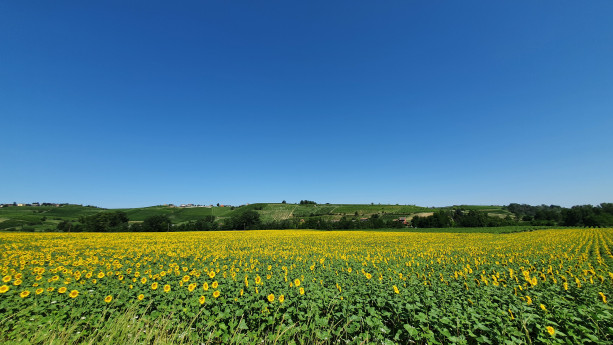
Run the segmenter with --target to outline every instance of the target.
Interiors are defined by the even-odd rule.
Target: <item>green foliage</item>
[[[102,212],[89,216],[81,217],[80,220],[81,225],[75,226],[73,231],[98,232],[107,232],[128,231],[128,222],[129,220],[125,212],[119,211],[114,212]],[[58,226],[58,230],[65,230],[67,225],[67,224],[61,222]]]

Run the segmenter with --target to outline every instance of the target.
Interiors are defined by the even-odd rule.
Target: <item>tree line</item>
[[[552,205],[533,206],[512,203],[504,207],[515,216],[504,217],[490,216],[487,212],[475,210],[455,209],[441,209],[426,217],[415,216],[408,225],[396,219],[384,219],[375,213],[368,218],[361,218],[344,216],[337,221],[322,217],[293,218],[281,220],[263,221],[255,208],[237,212],[222,221],[211,215],[183,223],[174,224],[168,215],[154,215],[146,218],[141,222],[130,222],[126,213],[122,211],[110,212],[103,212],[79,218],[78,222],[72,221],[63,221],[57,225],[57,231],[66,232],[155,232],[178,231],[250,230],[265,229],[310,229],[329,230],[399,228],[408,226],[416,228],[481,227],[491,227],[521,225],[599,227],[613,226],[613,203],[603,203],[597,206],[581,205],[568,208]]]
[[[464,210],[460,208],[452,210],[437,210],[433,215],[425,217],[414,217],[411,221],[411,226],[419,228],[473,227],[491,227],[521,225],[550,226],[604,227],[613,226],[613,203],[603,203],[597,206],[587,205],[580,205],[569,208],[553,205],[546,205],[534,206],[523,204],[512,203],[504,207],[516,217],[507,216],[503,218],[495,216],[491,216],[486,212],[474,210]]]
[[[399,228],[404,226],[402,222],[382,219],[376,214],[366,219],[359,219],[355,217],[343,217],[339,220],[329,220],[322,217],[312,217],[305,219],[294,218],[276,221],[262,221],[259,213],[254,210],[246,210],[221,221],[217,221],[215,216],[209,216],[179,224],[174,224],[168,215],[155,215],[145,218],[143,222],[130,222],[125,212],[121,211],[111,212],[104,212],[80,218],[78,222],[72,221],[63,221],[57,225],[57,231],[66,232],[150,232],[236,230],[283,229],[318,229],[325,230],[358,229]]]

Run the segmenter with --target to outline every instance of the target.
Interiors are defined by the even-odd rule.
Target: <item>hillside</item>
[[[417,214],[426,216],[436,209],[411,205],[366,204],[304,204],[258,203],[236,207],[181,207],[157,206],[138,208],[114,209],[106,209],[90,206],[72,205],[68,204],[57,206],[10,206],[0,208],[0,231],[53,231],[60,222],[65,220],[74,221],[81,217],[91,215],[99,212],[122,211],[126,213],[131,222],[142,222],[145,218],[155,215],[167,215],[175,225],[203,218],[212,215],[222,221],[226,218],[234,216],[248,210],[254,210],[259,213],[263,221],[281,220],[297,218],[306,220],[311,217],[319,217],[329,220],[337,220],[344,216],[366,218],[376,214],[387,220],[402,217],[410,218]],[[478,206],[462,205],[463,209],[476,209],[487,212],[491,215],[505,216],[511,214],[501,206]]]

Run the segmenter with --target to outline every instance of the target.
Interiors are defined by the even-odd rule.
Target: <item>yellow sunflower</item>
[[[67,288],[63,286],[59,288],[58,289],[58,293],[62,294],[66,292],[67,290]]]
[[[21,298],[24,298],[29,296],[30,292],[29,290],[24,290],[20,295]]]
[[[139,294],[137,297],[137,298],[139,301],[144,299],[144,295],[143,294]]]
[[[199,302],[200,304],[204,304],[205,302],[205,296],[200,296],[199,298]]]
[[[170,285],[166,284],[163,288],[164,292],[169,292],[171,289]]]
[[[295,279],[294,284],[296,287],[299,287],[301,283],[299,279]]]
[[[104,300],[104,302],[109,303],[113,300],[113,297],[111,295],[107,296]]]
[[[211,285],[213,289],[216,289],[218,286],[218,282],[216,281],[214,281]]]
[[[69,295],[70,298],[76,298],[79,294],[80,293],[76,290],[72,290]]]
[[[220,296],[220,292],[218,291],[214,291],[213,293],[213,297],[216,298],[218,298]]]
[[[607,299],[604,293],[600,292],[598,294],[601,296],[603,303],[607,304],[605,303],[607,303]]]
[[[268,301],[272,303],[272,301],[273,303],[275,298],[274,293],[273,295],[272,293],[267,296]]]
[[[1,287],[0,285],[0,293],[6,293],[9,289],[10,288],[6,285],[2,285]]]
[[[159,283],[155,282],[151,285],[151,289],[154,290],[156,290],[158,288],[158,284]]]

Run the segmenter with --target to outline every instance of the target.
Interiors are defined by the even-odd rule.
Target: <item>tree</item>
[[[167,215],[155,215],[147,218],[143,221],[142,226],[142,230],[146,232],[158,232],[169,231],[172,225],[172,221],[170,219]]]
[[[118,211],[116,212],[102,212],[89,216],[81,217],[79,221],[83,224],[83,231],[90,232],[104,232],[123,231],[127,231],[128,227],[128,222],[129,220],[125,212]]]
[[[259,213],[253,210],[247,210],[231,217],[228,224],[230,229],[240,230],[253,229],[257,229],[260,224],[260,217]]]
[[[283,199],[282,204],[286,204],[286,200],[284,200]]]

